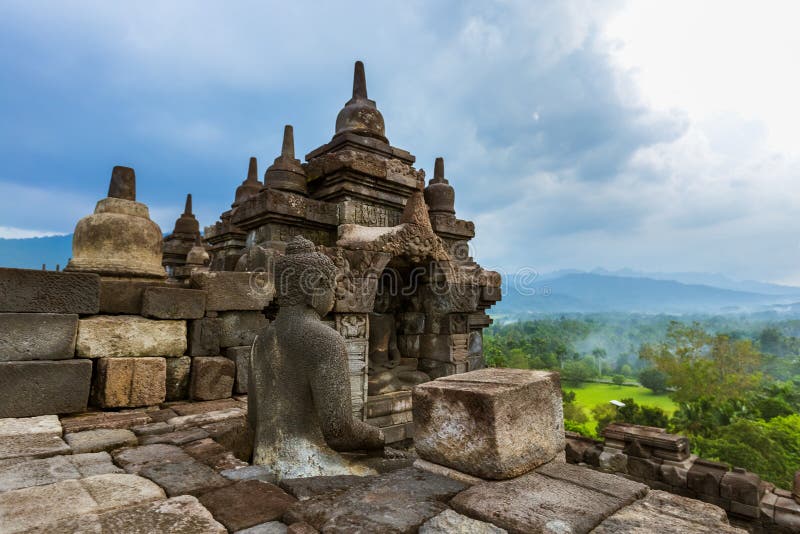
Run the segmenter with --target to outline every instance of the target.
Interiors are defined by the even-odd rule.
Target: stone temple
[[[483,329],[492,322],[486,311],[501,298],[499,274],[483,269],[468,255],[475,225],[456,216],[454,183],[438,157],[429,181],[411,153],[391,145],[377,103],[368,98],[364,65],[356,62],[352,96],[338,113],[331,141],[297,159],[291,125],[284,128],[282,146],[261,179],[255,157],[219,220],[201,230],[189,194],[172,230],[166,237],[137,198],[135,169],[114,167],[107,195],[75,227],[72,258],[63,272],[0,268],[0,533],[137,532],[266,534],[327,532],[636,533],[763,532],[800,532],[800,476],[792,492],[773,487],[752,473],[692,456],[686,439],[651,427],[611,424],[600,443],[565,432],[558,372],[483,368]]]

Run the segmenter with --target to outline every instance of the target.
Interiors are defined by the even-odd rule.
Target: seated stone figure
[[[254,432],[253,463],[271,467],[279,478],[368,473],[365,468],[350,463],[334,451],[374,449],[383,448],[384,438],[381,430],[356,419],[352,415],[350,384],[344,339],[338,332],[320,321],[334,306],[335,267],[328,257],[315,251],[314,244],[298,235],[287,244],[285,255],[277,258],[275,269],[276,296],[279,308],[276,318],[256,339],[251,355],[249,384],[248,417]]]
[[[369,348],[369,363],[368,394],[372,396],[403,390],[411,390],[416,385],[430,380],[429,375],[417,370],[416,365],[402,364],[402,355],[397,344],[397,327],[394,312],[392,308],[393,298],[388,291],[381,291],[376,296],[374,307],[374,312],[370,315]]]

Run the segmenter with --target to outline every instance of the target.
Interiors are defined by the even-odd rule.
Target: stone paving
[[[647,488],[643,484],[558,461],[550,462],[522,476],[503,481],[486,481],[473,477],[449,478],[447,467],[432,471],[430,462],[415,463],[394,450],[389,458],[368,459],[380,474],[365,477],[343,476],[277,480],[268,467],[247,464],[246,396],[213,401],[172,403],[136,410],[97,412],[62,417],[48,416],[0,420],[0,533],[192,533],[287,534],[372,532],[381,533],[421,533],[651,532],[656,526],[661,533],[742,532],[730,526],[721,508]]]

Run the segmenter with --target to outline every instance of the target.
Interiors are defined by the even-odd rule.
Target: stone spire
[[[352,133],[363,136],[375,138],[383,142],[388,143],[385,133],[385,127],[384,120],[376,105],[375,101],[368,99],[364,66],[361,61],[357,61],[355,65],[352,97],[338,114],[336,121],[336,129],[335,136],[347,133]]]
[[[192,267],[204,267],[208,265],[210,261],[210,257],[205,247],[201,236],[198,234],[192,247],[186,257],[185,265]]]
[[[192,212],[192,194],[187,194],[184,211],[182,215],[177,219],[173,231],[173,235],[178,233],[183,234],[199,235],[199,223]]]
[[[454,190],[444,175],[444,159],[440,157],[435,159],[434,173],[434,177],[424,191],[424,197],[431,214],[455,214],[454,203]]]
[[[133,201],[136,201],[136,183],[135,172],[133,168],[121,166],[115,166],[112,171],[112,175],[107,198],[116,198]]]
[[[249,161],[249,165],[247,177],[237,189],[235,195],[235,200],[231,207],[235,207],[237,206],[249,198],[256,195],[262,189],[262,183],[258,180],[257,161],[256,157],[251,157]]]
[[[275,159],[273,164],[267,170],[264,177],[264,182],[266,187],[272,189],[285,191],[307,195],[306,175],[300,161],[295,158],[294,146],[293,129],[292,125],[285,125],[281,155]]]

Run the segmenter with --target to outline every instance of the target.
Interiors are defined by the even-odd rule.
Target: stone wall
[[[659,428],[619,423],[614,423],[603,431],[604,441],[597,441],[566,431],[566,460],[570,463],[590,466],[597,470],[616,474],[646,484],[651,488],[711,503],[725,510],[732,524],[746,528],[751,532],[800,532],[800,499],[791,492],[764,481],[756,474],[737,467],[730,469],[728,465],[703,459],[691,454],[688,439],[683,436],[671,434]]]
[[[253,284],[249,273],[221,272],[217,273],[197,272],[185,283],[109,278],[91,274],[0,268],[0,417],[20,417],[81,412],[88,408],[121,409],[157,405],[166,401],[220,399],[247,393],[247,376],[250,348],[257,332],[269,323],[262,312],[274,295],[271,281]]]

